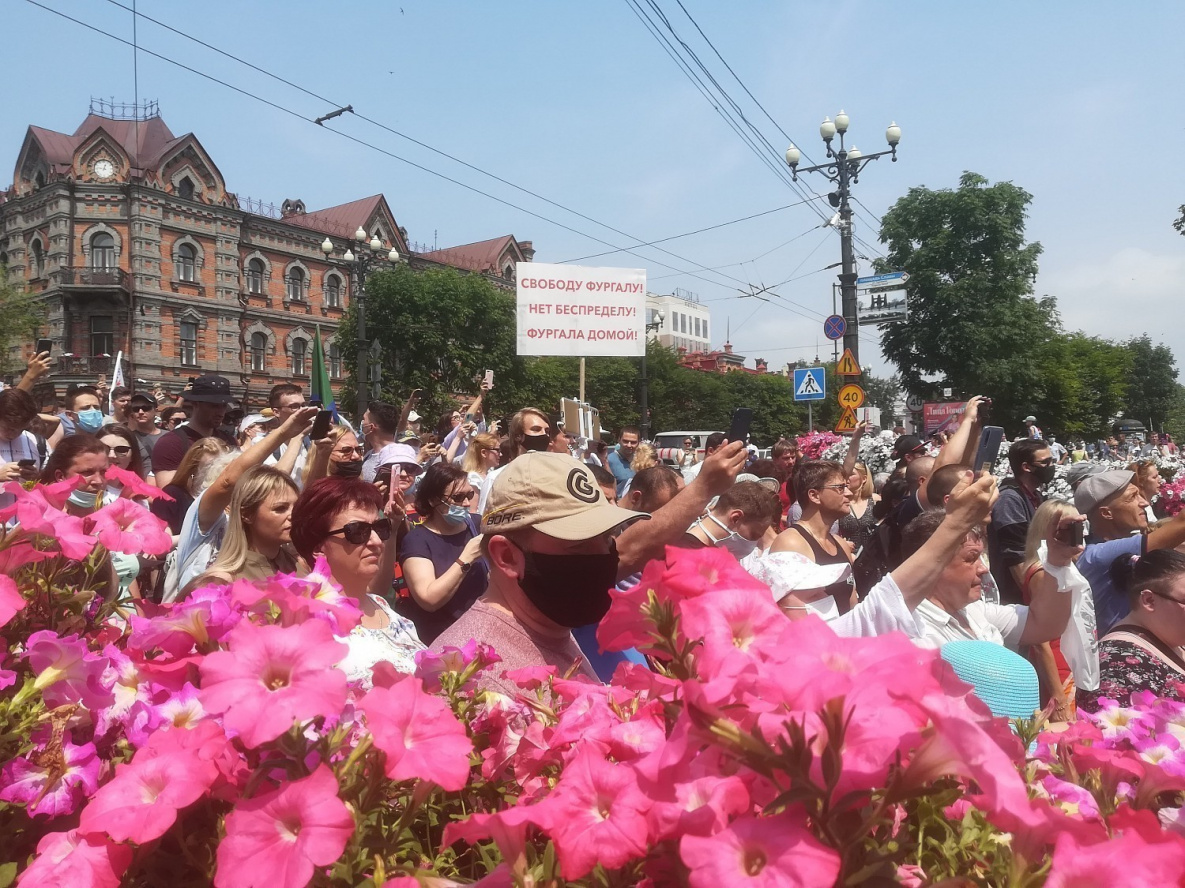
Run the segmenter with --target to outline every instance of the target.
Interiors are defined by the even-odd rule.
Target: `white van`
[[[654,443],[659,459],[667,465],[679,465],[683,452],[683,444],[688,438],[692,439],[698,459],[702,461],[705,455],[706,440],[714,431],[671,431],[657,434],[654,438]]]

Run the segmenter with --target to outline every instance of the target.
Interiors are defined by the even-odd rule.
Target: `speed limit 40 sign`
[[[841,407],[845,407],[854,410],[860,408],[865,403],[865,393],[861,386],[851,383],[842,386],[838,394],[838,402]]]

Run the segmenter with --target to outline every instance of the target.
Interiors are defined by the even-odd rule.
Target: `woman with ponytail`
[[[1157,549],[1140,556],[1123,555],[1111,565],[1111,577],[1116,586],[1127,590],[1131,611],[1099,643],[1100,687],[1094,692],[1078,691],[1078,706],[1090,712],[1097,711],[1101,697],[1116,700],[1120,706],[1129,706],[1132,694],[1148,690],[1159,696],[1185,700],[1185,658],[1181,655],[1185,642],[1185,555],[1173,549]]]

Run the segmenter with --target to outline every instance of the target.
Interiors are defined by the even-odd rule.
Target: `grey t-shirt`
[[[562,676],[577,662],[577,673],[595,681],[599,680],[585,659],[579,646],[571,634],[559,639],[534,633],[518,622],[510,612],[483,599],[479,599],[451,626],[439,635],[430,646],[431,651],[438,653],[446,646],[461,647],[471,639],[491,646],[502,660],[484,672],[478,684],[481,689],[495,690],[513,697],[522,690],[505,676],[506,672],[533,666],[555,666]]]
[[[145,476],[153,474],[152,461],[152,454],[155,444],[159,438],[163,436],[164,432],[159,431],[155,434],[151,434],[135,431],[134,433],[138,441]]]

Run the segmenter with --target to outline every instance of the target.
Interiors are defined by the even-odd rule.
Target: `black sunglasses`
[[[391,534],[391,523],[389,518],[381,517],[372,522],[358,521],[349,522],[339,529],[330,531],[329,535],[343,535],[349,544],[358,545],[365,544],[373,531],[381,541],[387,541]]]
[[[147,405],[135,405],[128,408],[130,412],[152,412],[155,408],[151,406]]]
[[[119,456],[124,456],[131,453],[131,445],[119,445],[121,446],[108,447],[109,451],[113,452]]]

